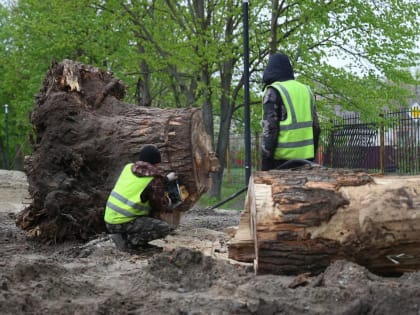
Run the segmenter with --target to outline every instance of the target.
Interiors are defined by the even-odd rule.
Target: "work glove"
[[[170,180],[170,182],[175,180],[179,178],[178,177],[176,173],[175,172],[171,172],[166,175],[166,176],[168,180],[169,182]]]

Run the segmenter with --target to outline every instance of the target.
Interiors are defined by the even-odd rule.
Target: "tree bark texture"
[[[179,222],[180,213],[191,208],[199,198],[209,187],[209,173],[218,170],[218,161],[211,149],[211,139],[205,131],[201,112],[198,108],[164,109],[134,106],[121,101],[125,94],[125,85],[111,74],[93,67],[69,60],[58,63],[53,63],[48,71],[42,87],[36,98],[35,108],[29,116],[34,129],[33,152],[25,161],[25,171],[27,175],[32,203],[18,215],[17,224],[31,235],[47,241],[59,241],[67,239],[87,239],[91,236],[105,231],[103,218],[106,201],[123,166],[127,163],[135,161],[142,146],[146,144],[154,144],[161,150],[162,162],[159,167],[164,173],[175,171],[179,176],[179,181],[189,194],[188,198],[170,215],[163,218],[175,227]]]
[[[355,262],[378,274],[391,275],[420,269],[420,177],[374,177],[364,172],[341,169],[330,169],[315,167],[308,167],[298,170],[280,170],[254,173],[250,181],[244,209],[238,230],[229,245],[229,258],[246,262],[254,262],[255,273],[290,274],[310,273],[318,274],[335,260],[344,259]]]

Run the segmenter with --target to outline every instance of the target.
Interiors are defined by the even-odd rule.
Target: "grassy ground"
[[[245,172],[244,168],[233,168],[228,171],[226,171],[223,179],[221,193],[221,199],[219,200],[206,194],[201,197],[199,203],[200,207],[211,207],[222,201],[227,199],[241,190],[245,187]],[[217,207],[221,209],[234,210],[243,210],[246,193],[246,191],[241,193],[231,200]]]

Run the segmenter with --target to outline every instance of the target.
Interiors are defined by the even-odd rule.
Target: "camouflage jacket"
[[[167,180],[165,176],[153,165],[149,163],[142,161],[137,161],[132,165],[131,169],[134,175],[142,177],[149,176],[155,177],[153,179],[146,188],[141,194],[140,197],[142,202],[149,202],[152,208],[152,212],[153,212],[151,216],[155,217],[159,217],[159,212],[170,212],[170,199],[165,195],[165,191]]]

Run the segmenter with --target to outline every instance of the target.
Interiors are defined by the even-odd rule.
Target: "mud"
[[[176,233],[153,243],[157,247],[141,252],[121,252],[116,249],[106,235],[100,235],[86,243],[69,242],[61,244],[44,245],[27,238],[23,231],[15,226],[16,212],[24,207],[23,203],[28,202],[25,179],[23,173],[0,171],[0,314],[7,314],[265,314],[420,314],[420,272],[407,273],[397,278],[385,278],[373,274],[361,266],[345,261],[337,261],[316,277],[302,275],[295,277],[267,275],[255,276],[250,265],[236,263],[228,259],[226,246],[230,236],[227,228],[238,224],[240,213],[220,210],[193,209],[184,216]]]

